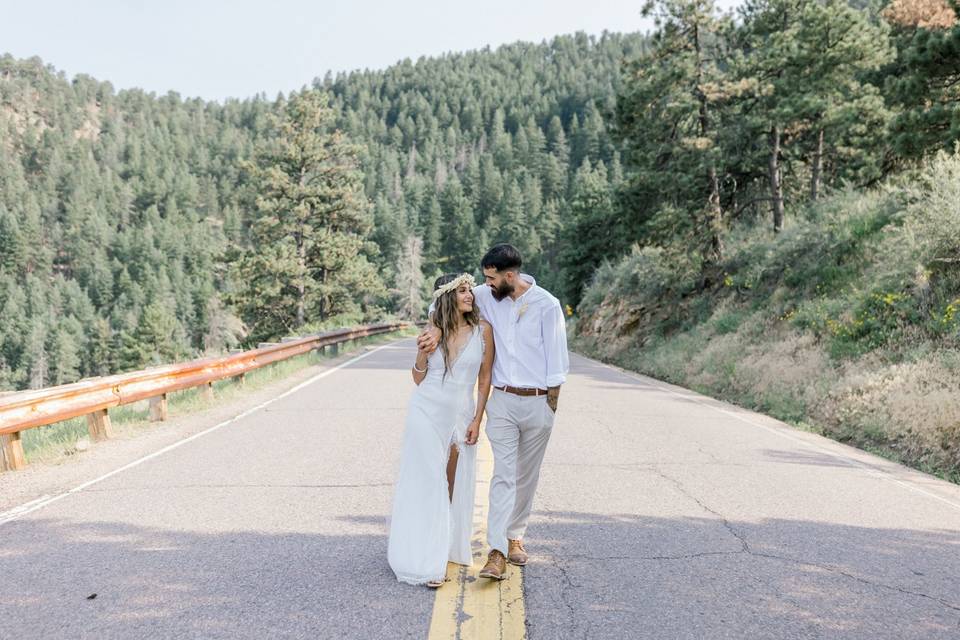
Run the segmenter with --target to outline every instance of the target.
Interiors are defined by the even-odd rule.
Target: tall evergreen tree
[[[723,56],[721,32],[728,27],[726,20],[720,16],[712,0],[663,0],[645,5],[645,14],[654,17],[658,28],[653,38],[652,51],[626,65],[624,89],[617,104],[617,130],[623,146],[623,158],[633,172],[629,214],[641,219],[651,217],[651,212],[669,216],[678,209],[691,216],[688,223],[706,282],[714,280],[723,252],[724,217],[721,205],[720,180],[723,159],[718,143],[717,111],[724,97],[725,75],[719,63]]]
[[[617,212],[611,187],[609,183],[606,169],[601,161],[594,169],[586,159],[574,178],[566,223],[561,233],[560,253],[559,258],[563,276],[562,299],[575,308],[579,303],[583,288],[589,284],[594,269],[603,259],[611,259],[626,249],[626,239],[617,222]]]
[[[735,65],[745,94],[742,109],[745,135],[766,138],[767,177],[774,232],[782,230],[784,222],[784,182],[783,159],[791,153],[793,144],[806,149],[794,155],[806,155],[810,169],[809,198],[815,200],[820,195],[825,160],[831,145],[859,136],[861,142],[858,157],[842,157],[843,164],[862,166],[873,158],[865,142],[871,132],[884,131],[886,117],[883,102],[875,88],[863,81],[865,73],[876,69],[889,60],[892,54],[885,26],[875,22],[864,12],[853,8],[844,0],[829,0],[813,3],[790,0],[748,0],[742,9],[744,19],[737,43],[742,53]],[[879,167],[873,167],[873,177],[879,174]]]
[[[293,95],[272,120],[274,135],[260,147],[256,163],[246,165],[255,183],[260,186],[256,200],[257,214],[251,228],[251,247],[240,259],[237,272],[238,291],[233,299],[256,336],[272,336],[301,329],[308,322],[320,322],[355,309],[348,301],[381,291],[382,285],[372,264],[367,259],[370,216],[356,164],[357,148],[344,141],[343,134],[333,128],[334,115],[322,93],[311,91]]]

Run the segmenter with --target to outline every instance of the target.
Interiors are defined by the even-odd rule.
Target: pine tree
[[[617,106],[617,130],[623,145],[623,160],[632,168],[633,198],[627,200],[637,218],[649,218],[651,210],[666,214],[679,210],[687,215],[706,284],[715,280],[723,252],[724,219],[721,204],[720,182],[722,155],[718,142],[717,112],[726,96],[726,78],[720,62],[724,57],[721,34],[729,26],[719,15],[712,0],[663,0],[645,7],[645,14],[654,17],[658,26],[651,52],[627,65],[623,91]]]
[[[60,385],[75,381],[79,378],[81,362],[79,351],[79,346],[74,335],[63,327],[59,327],[52,333],[48,349],[50,356],[50,373],[49,384]]]
[[[481,243],[479,230],[470,201],[465,195],[459,180],[451,179],[447,184],[440,198],[444,232],[443,237],[443,257],[440,261],[442,269],[447,272],[462,271],[473,273],[477,270],[476,266],[479,261]]]
[[[884,25],[875,23],[863,12],[850,7],[845,0],[826,0],[821,3],[798,3],[793,0],[749,0],[743,9],[744,21],[738,44],[745,53],[736,63],[745,93],[743,112],[767,141],[767,174],[774,232],[782,231],[784,220],[784,192],[782,160],[790,151],[789,145],[806,143],[810,169],[809,199],[815,200],[820,195],[825,160],[830,144],[857,135],[864,141],[870,131],[884,130],[886,115],[876,89],[863,81],[864,74],[888,62],[892,54]],[[865,148],[859,158],[843,157],[844,164],[862,163],[869,154]]]
[[[17,218],[0,204],[0,272],[5,271],[11,274],[18,274],[25,265],[25,258],[26,248]]]
[[[428,269],[436,264],[442,253],[441,234],[443,221],[441,207],[438,198],[434,195],[430,199],[427,205],[426,213],[424,217],[425,221],[422,227],[422,238],[423,244],[422,248],[423,260]]]
[[[327,105],[327,97],[314,91],[292,96],[272,122],[275,135],[259,150],[257,163],[247,167],[260,190],[257,200],[257,215],[251,227],[252,246],[240,262],[237,280],[242,288],[232,297],[257,339],[297,331],[308,322],[320,322],[339,314],[354,311],[361,303],[352,302],[383,290],[383,285],[365,253],[369,250],[366,238],[371,226],[367,203],[356,167],[357,148],[347,143],[340,132],[333,129],[334,114]]]
[[[951,15],[935,2],[918,2],[914,8],[906,2],[892,3],[889,15],[900,24],[896,34],[897,60],[884,70],[886,92],[890,102],[900,109],[890,127],[893,146],[898,153],[908,158],[918,158],[940,149],[950,149],[960,138],[960,55],[960,7],[952,4]]]
[[[617,223],[617,215],[605,166],[600,162],[594,169],[586,159],[575,176],[571,190],[571,197],[565,217],[568,221],[561,233],[560,253],[558,259],[561,267],[562,281],[561,293],[563,302],[575,307],[579,304],[583,288],[589,284],[594,268],[604,259],[618,255],[626,248],[624,236]]]
[[[84,368],[88,375],[97,376],[105,376],[117,370],[118,364],[116,354],[113,348],[113,333],[108,320],[99,316],[94,323],[89,341],[89,347]]]
[[[176,317],[172,314],[168,306],[156,300],[146,306],[141,315],[133,337],[136,341],[138,346],[136,356],[139,356],[139,362],[134,366],[155,365],[176,362],[179,358],[185,355],[181,349],[178,338],[178,325]]]

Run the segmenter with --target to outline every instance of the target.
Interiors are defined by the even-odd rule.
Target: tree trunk
[[[771,204],[774,232],[778,233],[783,230],[784,212],[784,205],[779,162],[781,133],[779,125],[774,125],[769,134],[770,146],[770,153],[768,161],[768,177],[771,195]]]
[[[705,227],[706,235],[704,239],[702,253],[702,270],[705,282],[712,280],[711,272],[716,270],[722,258],[723,251],[722,240],[722,211],[720,202],[719,185],[716,168],[711,157],[707,163],[707,177],[709,194],[707,201]],[[694,29],[695,46],[697,54],[697,96],[699,104],[699,119],[701,137],[709,137],[711,126],[706,95],[700,88],[703,72],[699,29]]]
[[[322,287],[321,293],[318,297],[318,319],[322,321],[326,319],[328,313],[328,309],[326,287]],[[323,285],[327,284],[328,269],[321,267],[319,274],[319,282]]]
[[[301,236],[297,241],[297,261],[298,265],[297,294],[296,327],[299,328],[305,324],[305,298],[306,260],[305,245]]]
[[[813,161],[811,181],[810,197],[811,201],[816,201],[819,195],[822,172],[824,137],[824,131],[821,127],[817,134],[817,141]]]
[[[297,212],[298,220],[295,238],[297,249],[297,264],[298,268],[297,289],[296,328],[302,327],[305,323],[305,304],[307,271],[306,264],[306,223],[301,212]],[[302,161],[299,168],[298,193],[302,194],[306,184],[307,166]]]
[[[721,261],[723,256],[722,229],[722,211],[720,203],[719,184],[715,167],[711,164],[708,169],[708,179],[710,186],[710,194],[708,199],[707,218],[708,239],[704,258],[707,263],[712,266],[718,265]]]

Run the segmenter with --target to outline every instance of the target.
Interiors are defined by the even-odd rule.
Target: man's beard
[[[504,282],[499,287],[495,287],[491,286],[493,296],[495,300],[499,301],[513,293],[515,289],[514,285]]]

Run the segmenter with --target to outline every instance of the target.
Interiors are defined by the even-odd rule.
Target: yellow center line
[[[476,492],[471,547],[473,551],[473,563],[469,568],[448,562],[447,571],[448,582],[437,590],[428,639],[433,640],[458,640],[487,639],[519,640],[525,638],[525,609],[522,587],[522,573],[519,567],[507,564],[506,579],[499,581],[479,578],[478,574],[486,562],[487,555],[486,528],[489,499],[489,485],[493,470],[493,456],[489,441],[482,433],[477,445]]]

